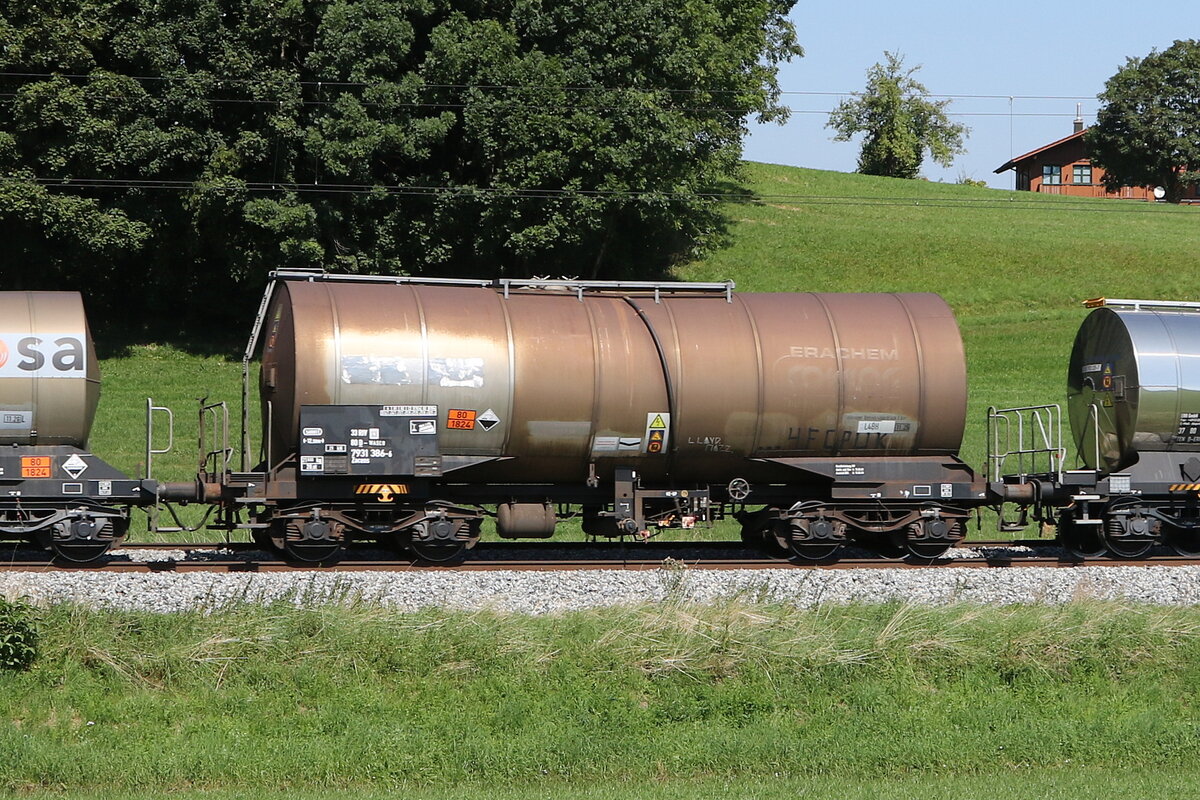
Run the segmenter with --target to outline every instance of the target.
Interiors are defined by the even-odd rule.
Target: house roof
[[[1015,166],[1020,162],[1063,144],[1083,136],[1087,130],[1086,128],[1068,136],[1019,156],[1012,158],[1000,167],[993,171],[995,175],[1016,167]]]

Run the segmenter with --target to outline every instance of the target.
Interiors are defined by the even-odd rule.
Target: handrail
[[[506,297],[510,290],[530,289],[567,290],[579,294],[586,291],[643,292],[655,294],[656,298],[661,295],[688,292],[724,293],[729,301],[736,286],[735,281],[705,282],[638,281],[608,281],[567,278],[537,278],[525,279],[497,278],[491,279],[441,278],[417,276],[391,276],[323,273],[315,270],[281,269],[270,272],[270,280],[289,280],[317,282],[383,283],[399,285],[444,285],[502,289]]]
[[[1062,446],[1062,409],[1056,404],[1000,409],[989,407],[987,429],[987,464],[986,473],[990,481],[1002,481],[1006,476],[1006,463],[1012,456],[1017,456],[1017,476],[1022,477],[1031,474],[1053,474],[1061,481],[1066,449]],[[1044,469],[1039,469],[1039,456],[1044,456]]]
[[[165,454],[173,450],[173,436],[174,422],[173,413],[169,407],[154,405],[152,398],[148,397],[146,415],[146,441],[144,471],[143,477],[148,480],[152,478],[152,460],[154,455]],[[168,442],[166,447],[162,449],[154,449],[153,444],[153,416],[155,412],[166,412],[168,419]]]
[[[201,472],[223,477],[228,474],[233,455],[233,449],[229,445],[229,416],[227,403],[223,401],[209,404],[203,398],[200,402],[198,432],[198,448],[200,455],[199,468]],[[211,435],[208,426],[205,420],[211,420]],[[210,472],[209,467],[210,461],[212,466]]]
[[[1164,309],[1182,311],[1200,311],[1200,302],[1152,300],[1120,299],[1113,299],[1101,297],[1084,300],[1083,305],[1088,308],[1108,307],[1113,308],[1119,308],[1137,311],[1145,309]]]
[[[1096,470],[1101,470],[1100,449],[1099,445],[1100,441],[1099,409],[1094,403],[1090,403],[1088,407],[1088,422],[1092,423],[1093,433],[1093,455],[1092,468]]]

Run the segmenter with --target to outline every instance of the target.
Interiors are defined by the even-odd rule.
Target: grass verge
[[[21,792],[65,789],[106,794],[190,790],[387,791],[421,786],[430,797],[459,786],[466,797],[506,787],[513,797],[548,786],[570,786],[580,797],[621,797],[582,787],[668,786],[665,781],[772,786],[887,784],[898,779],[949,789],[955,776],[1043,774],[1048,782],[1065,769],[1183,772],[1200,766],[1197,692],[1200,676],[1200,611],[1079,602],[1060,607],[950,608],[895,606],[804,609],[732,602],[711,606],[671,604],[544,617],[433,612],[405,616],[373,608],[233,608],[213,614],[148,615],[54,607],[43,612],[41,656],[32,671],[0,675],[0,788]]]

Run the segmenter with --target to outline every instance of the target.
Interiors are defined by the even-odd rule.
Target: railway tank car
[[[1050,470],[1021,480],[1028,488],[1020,497],[1025,500],[1037,499],[1055,523],[1063,543],[1080,556],[1091,557],[1109,553],[1121,557],[1136,558],[1161,543],[1187,556],[1200,555],[1200,514],[1196,500],[1200,492],[1200,304],[1164,301],[1096,299],[1085,303],[1093,309],[1080,325],[1071,353],[1067,378],[1068,420],[1079,468]],[[1028,442],[1020,449],[1066,450],[1052,442],[1030,447]]]
[[[298,559],[323,561],[350,538],[380,539],[410,546],[428,559],[450,558],[475,543],[483,517],[494,513],[500,537],[548,538],[564,509],[581,509],[585,533],[598,536],[647,536],[663,528],[695,526],[734,513],[748,539],[761,538],[806,558],[827,559],[852,538],[887,549],[932,557],[963,538],[966,515],[986,497],[986,484],[957,457],[965,421],[967,371],[958,326],[945,301],[933,294],[742,294],[728,284],[427,280],[280,272],[272,277],[246,355],[247,365],[261,345],[262,459],[235,472],[226,460],[200,476],[196,488],[173,486],[166,495],[218,502],[227,527],[247,527]]]
[[[86,449],[100,396],[99,367],[81,296],[74,292],[0,292],[0,538],[30,540],[52,549],[59,557],[73,561],[90,561],[101,555],[128,530],[130,506],[154,503],[154,486],[128,477]]]

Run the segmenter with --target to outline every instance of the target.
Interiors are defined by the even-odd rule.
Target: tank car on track
[[[1067,416],[1080,468],[1067,470],[1059,406],[1041,406],[991,411],[989,442],[994,494],[1018,503],[1023,520],[1030,511],[1038,521],[1056,524],[1063,544],[1083,558],[1106,554],[1129,558],[1140,557],[1156,545],[1165,545],[1188,557],[1200,554],[1200,303],[1096,299],[1085,304],[1093,308],[1080,327],[1073,346],[1067,378]]]
[[[201,468],[194,481],[162,484],[150,476],[152,405],[148,405],[145,477],[131,479],[86,449],[99,395],[98,367],[81,300],[76,293],[0,292],[0,537],[34,540],[72,561],[94,560],[125,535],[132,508],[147,507],[154,528],[159,506],[176,501],[209,504],[209,529],[245,532],[300,561],[326,562],[352,540],[372,540],[411,549],[428,561],[451,560],[476,544],[487,516],[507,539],[550,538],[562,517],[579,515],[588,536],[648,538],[658,532],[735,518],[746,542],[810,560],[833,559],[849,541],[895,556],[936,557],[963,539],[968,516],[985,506],[998,510],[1002,529],[1054,523],[1062,542],[1079,556],[1137,557],[1158,544],[1200,555],[1200,304],[1121,300],[1095,301],[1076,338],[1068,373],[1068,409],[1078,468],[1068,469],[1061,405],[989,410],[987,470],[980,476],[958,457],[965,422],[966,368],[959,330],[947,303],[934,294],[734,294],[733,284],[419,279],[282,271],[273,274],[244,354],[241,441],[232,447],[225,403],[201,405]],[[253,460],[250,434],[251,362],[260,356],[261,444]]]
[[[494,513],[500,537],[548,538],[565,509],[581,509],[584,532],[594,536],[640,536],[737,515],[747,540],[763,540],[808,559],[830,558],[851,539],[899,553],[933,557],[962,539],[969,511],[986,499],[986,485],[957,455],[965,420],[966,372],[960,334],[949,306],[934,294],[734,294],[732,284],[434,280],[277,272],[267,290],[246,353],[246,406],[250,360],[261,350],[260,389],[264,435],[260,462],[233,470],[227,460],[199,477],[197,486],[169,486],[164,495],[216,502],[229,528],[246,528],[298,559],[325,560],[350,539],[378,539],[406,545],[432,560],[452,558],[476,542],[484,516]]]
[[[86,449],[100,395],[99,367],[80,294],[72,292],[0,292],[0,538],[34,541],[53,550],[62,559],[83,562],[98,558],[127,533],[130,508],[155,503],[154,483],[130,478]]]

